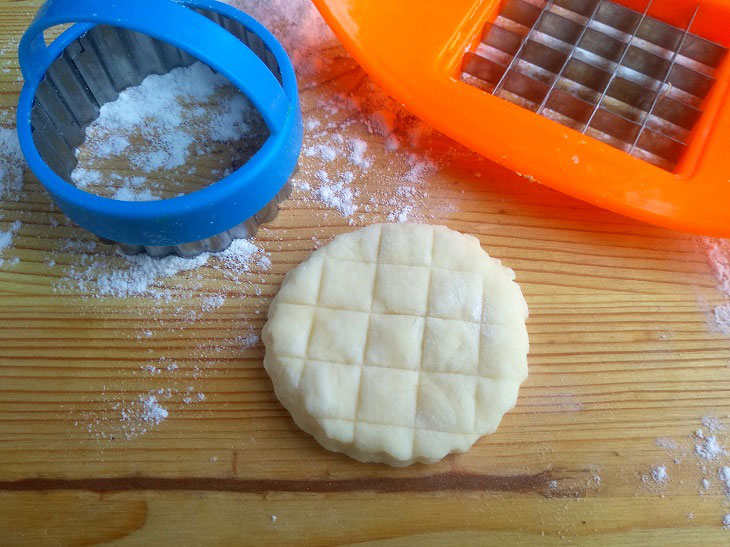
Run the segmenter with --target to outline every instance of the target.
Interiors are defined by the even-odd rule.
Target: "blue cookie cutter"
[[[253,18],[229,6],[210,0],[48,0],[40,9],[19,44],[19,60],[25,83],[20,95],[17,113],[17,128],[21,148],[30,167],[63,212],[75,222],[105,240],[119,243],[125,252],[147,252],[155,257],[173,253],[183,256],[225,249],[233,238],[251,236],[258,225],[275,215],[280,201],[289,194],[289,179],[296,166],[302,143],[301,114],[294,70],[285,51],[271,33]],[[180,66],[188,66],[199,59],[234,84],[260,113],[270,134],[259,150],[235,172],[196,192],[162,201],[128,202],[92,195],[69,183],[71,172],[76,165],[75,150],[84,140],[84,129],[98,116],[100,106],[115,99],[123,89],[140,83],[148,74],[161,74]],[[74,23],[47,47],[42,33],[55,25]]]

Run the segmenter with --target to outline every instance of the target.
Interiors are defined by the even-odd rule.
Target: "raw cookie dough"
[[[440,226],[409,224],[379,224],[339,236],[288,273],[270,308],[262,335],[266,348],[264,365],[273,382],[276,395],[300,428],[314,436],[326,449],[343,452],[360,461],[403,466],[416,462],[434,463],[451,452],[466,452],[481,435],[494,432],[505,413],[514,407],[520,385],[527,376],[528,339],[525,322],[529,311],[513,272],[482,250],[477,239]]]

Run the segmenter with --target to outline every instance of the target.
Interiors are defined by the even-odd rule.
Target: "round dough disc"
[[[286,275],[280,290],[270,306],[262,337],[266,347],[264,365],[272,380],[276,394],[300,428],[314,436],[326,449],[343,452],[358,460],[402,466],[415,462],[434,463],[450,453],[467,451],[480,436],[494,432],[504,414],[514,407],[520,385],[527,376],[528,337],[525,325],[528,309],[519,286],[513,281],[515,273],[482,250],[477,239],[440,226],[409,224],[377,224],[335,238]]]

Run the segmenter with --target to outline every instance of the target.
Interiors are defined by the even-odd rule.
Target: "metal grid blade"
[[[479,48],[465,55],[462,68],[464,81],[602,141],[669,171],[673,171],[686,149],[690,132],[700,117],[702,104],[714,82],[713,75],[728,50],[690,32],[698,9],[681,29],[650,17],[653,0],[648,0],[642,13],[608,0],[507,0],[494,22],[487,23]]]

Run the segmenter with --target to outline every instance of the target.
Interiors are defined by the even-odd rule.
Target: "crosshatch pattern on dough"
[[[479,436],[495,430],[503,414],[514,406],[518,389],[527,374],[527,308],[512,271],[487,255],[476,239],[437,225],[375,225],[336,238],[288,274],[282,288],[272,303],[263,336],[267,349],[265,365],[273,381],[277,395],[300,426],[314,436],[327,448],[345,452],[362,461],[384,461],[393,465],[436,461],[450,452],[467,450]]]

